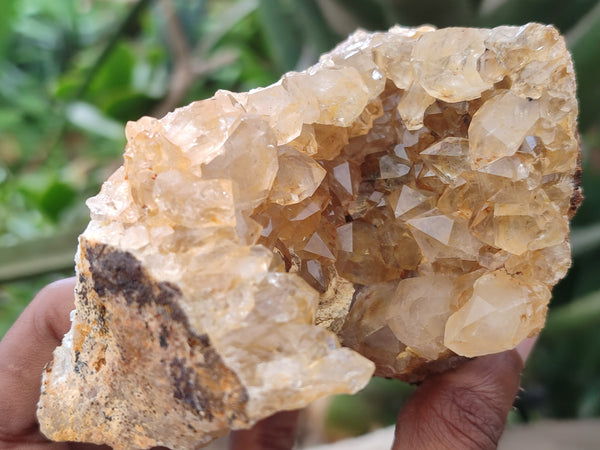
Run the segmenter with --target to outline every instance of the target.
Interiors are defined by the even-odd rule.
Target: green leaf
[[[124,128],[122,124],[108,117],[92,104],[84,102],[73,102],[66,107],[66,116],[70,123],[90,133],[105,137],[112,139],[120,139],[124,133]]]
[[[241,0],[233,3],[225,10],[211,18],[206,25],[206,30],[201,39],[201,54],[206,54],[215,47],[224,36],[231,32],[235,25],[257,10],[259,4],[259,0]]]
[[[96,74],[89,88],[87,97],[95,100],[100,99],[104,96],[109,94],[114,89],[121,89],[125,86],[131,86],[133,70],[136,63],[136,56],[134,51],[128,44],[117,44],[112,52],[102,65]]]
[[[579,405],[577,416],[581,418],[589,418],[596,417],[600,416],[600,384],[595,383],[591,383],[584,392],[582,400]]]
[[[492,27],[503,25],[521,25],[531,22],[536,22],[554,25],[564,33],[577,23],[579,19],[597,4],[597,0],[573,0],[569,1],[559,0],[507,0],[500,3],[498,7],[492,10],[487,12],[476,21],[479,26]]]
[[[600,3],[598,3],[578,24],[567,36],[568,42],[573,56],[578,85],[580,108],[579,124],[582,131],[594,123],[600,126],[600,82],[600,65],[598,53],[600,46]]]
[[[200,33],[198,24],[203,21],[206,11],[206,1],[202,0],[196,0],[191,2],[188,0],[175,0],[174,3],[175,8],[182,31],[187,41],[192,47],[196,45]]]
[[[338,433],[342,432],[346,436],[353,436],[363,434],[368,432],[372,425],[369,420],[376,408],[364,398],[347,395],[337,395],[332,400],[326,419],[326,427],[333,430]]]
[[[0,55],[4,55],[5,50],[9,44],[9,43],[13,29],[11,25],[13,24],[16,14],[17,10],[17,0],[2,0],[2,11],[0,14]],[[1,65],[3,61],[0,61],[0,65]]]
[[[0,108],[0,130],[5,130],[21,123],[22,119],[21,111],[17,109],[9,108]]]
[[[18,190],[26,195],[29,200],[38,204],[44,192],[53,181],[54,177],[50,170],[43,170],[36,173],[31,173],[23,174],[18,181]]]
[[[332,398],[331,405],[326,418],[326,427],[333,434],[341,434],[349,436],[365,433],[375,428],[393,424],[396,419],[398,410],[402,404],[414,390],[414,386],[395,380],[373,377],[365,388],[356,395],[337,395]]]
[[[262,0],[258,9],[259,14],[273,58],[281,72],[289,71],[294,69],[299,58],[301,47],[294,21],[290,20],[290,11],[283,6],[283,2],[276,0]]]
[[[96,82],[96,78],[100,72],[105,71],[105,77],[110,78],[110,74],[106,75],[106,63],[112,57],[115,50],[118,46],[121,39],[131,28],[135,26],[140,16],[148,7],[152,2],[152,0],[137,0],[129,9],[127,15],[123,18],[115,32],[112,35],[90,68],[85,79],[76,93],[73,99],[77,100],[84,96],[88,91]],[[121,56],[117,55],[115,58],[118,60]],[[134,55],[136,51],[132,51]],[[131,66],[129,69],[131,74]],[[102,82],[98,82],[102,86]]]
[[[586,227],[574,228],[571,232],[571,243],[573,256],[576,257],[582,254],[596,250],[600,247],[600,222]]]
[[[75,190],[72,186],[60,181],[56,180],[46,190],[40,200],[39,204],[42,211],[55,222],[57,222],[62,212],[72,205],[77,195]]]
[[[315,0],[305,0],[293,3],[295,12],[302,29],[305,41],[312,43],[318,53],[322,53],[331,49],[341,40],[341,36],[337,35],[329,25],[326,20],[319,6]]]
[[[118,92],[109,98],[104,107],[104,112],[110,117],[122,123],[132,120],[137,120],[143,115],[147,114],[153,107],[156,104],[157,100],[143,93],[123,92]],[[122,131],[120,135],[124,135]]]
[[[476,13],[478,13],[480,10],[484,2],[484,0],[469,0],[469,2],[471,5],[471,9]],[[505,0],[501,0],[499,1],[503,1]]]
[[[278,79],[279,73],[275,74],[264,62],[257,58],[257,56],[250,47],[242,47],[240,55],[241,69],[239,82],[240,82],[242,90],[246,90],[258,87],[266,86],[274,82]]]
[[[347,11],[360,23],[362,27],[375,31],[389,28],[395,21],[385,13],[385,11],[381,3],[375,0],[334,0],[338,7]]]
[[[64,211],[71,205],[77,196],[76,191],[73,187],[58,178],[58,174],[48,169],[46,170],[29,174],[20,178],[19,183],[19,190],[31,204],[35,205],[36,209],[46,217],[56,222],[63,211]],[[13,216],[13,220],[17,220],[19,216]]]
[[[394,18],[402,20],[402,25],[411,26],[415,26],[427,23],[432,24],[438,27],[453,26],[467,26],[472,25],[475,19],[472,1],[466,0],[447,0],[442,2],[437,0],[396,0],[389,3],[393,13],[398,17]]]
[[[57,81],[54,90],[53,94],[56,99],[60,99],[67,100],[73,98],[77,92],[82,82],[82,78],[80,74],[71,73],[67,73],[62,75]]]
[[[576,330],[588,327],[597,327],[600,323],[600,291],[597,291],[577,299],[565,305],[551,309],[548,318],[545,331],[548,335],[555,335],[564,333],[572,330]]]

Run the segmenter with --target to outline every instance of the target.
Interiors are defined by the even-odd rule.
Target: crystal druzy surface
[[[576,129],[575,77],[565,43],[553,27],[531,24],[521,27],[478,29],[392,28],[388,33],[357,32],[305,72],[287,74],[276,84],[242,94],[220,91],[212,98],[180,108],[159,120],[147,117],[128,124],[124,164],[104,184],[100,193],[88,201],[92,221],[80,239],[76,309],[71,328],[46,371],[38,413],[43,432],[52,439],[108,443],[117,448],[144,448],[156,445],[191,449],[233,428],[244,428],[277,411],[302,407],[322,395],[360,390],[374,373],[413,381],[456,364],[460,359],[506,350],[543,328],[551,288],[570,266],[569,221],[579,203],[579,148]]]

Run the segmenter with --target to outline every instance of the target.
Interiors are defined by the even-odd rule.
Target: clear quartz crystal
[[[425,34],[417,41],[411,55],[418,81],[429,94],[435,98],[448,102],[456,102],[479,98],[482,92],[492,87],[491,83],[486,82],[482,79],[477,67],[479,58],[486,52],[484,41],[490,31],[480,29],[454,28],[448,28]]]
[[[190,448],[235,428],[246,428],[277,411],[300,408],[325,395],[357,392],[375,374],[415,381],[455,364],[458,359],[503,351],[541,330],[551,290],[571,266],[568,223],[580,201],[574,72],[564,41],[553,27],[533,24],[490,30],[458,28],[393,28],[385,34],[359,30],[305,72],[290,72],[274,85],[240,94],[225,91],[173,111],[161,119],[145,118],[128,124],[124,163],[88,202],[92,220],[82,236],[77,259],[77,309],[72,328],[45,374],[39,414],[42,431],[52,439],[107,443],[116,448]]]
[[[471,157],[471,164],[476,168],[482,168],[503,157],[514,155],[519,149],[529,132],[540,116],[540,110],[539,101],[519,96],[509,91],[505,91],[498,94],[483,104],[473,117],[469,130]]]

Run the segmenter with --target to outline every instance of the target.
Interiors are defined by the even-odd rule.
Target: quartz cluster
[[[393,28],[388,32],[356,32],[307,71],[287,73],[274,85],[245,93],[217,92],[214,97],[180,108],[159,120],[147,117],[128,124],[124,164],[104,184],[100,193],[88,201],[92,220],[80,240],[77,262],[78,282],[73,324],[45,373],[38,414],[42,430],[51,439],[107,443],[117,448],[145,448],[157,445],[192,449],[231,429],[244,428],[277,411],[302,407],[320,396],[360,390],[374,373],[414,381],[452,366],[462,359],[509,349],[542,328],[552,287],[570,266],[569,222],[579,203],[579,147],[576,128],[575,76],[565,42],[551,26],[531,25],[480,29]]]

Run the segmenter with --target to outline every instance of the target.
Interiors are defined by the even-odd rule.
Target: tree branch
[[[169,45],[173,54],[174,68],[167,95],[159,105],[151,112],[154,117],[160,118],[180,104],[186,93],[197,78],[234,62],[237,54],[233,51],[225,51],[218,54],[207,62],[195,62],[193,56],[194,50],[190,49],[179,20],[172,0],[161,0],[167,19]]]

